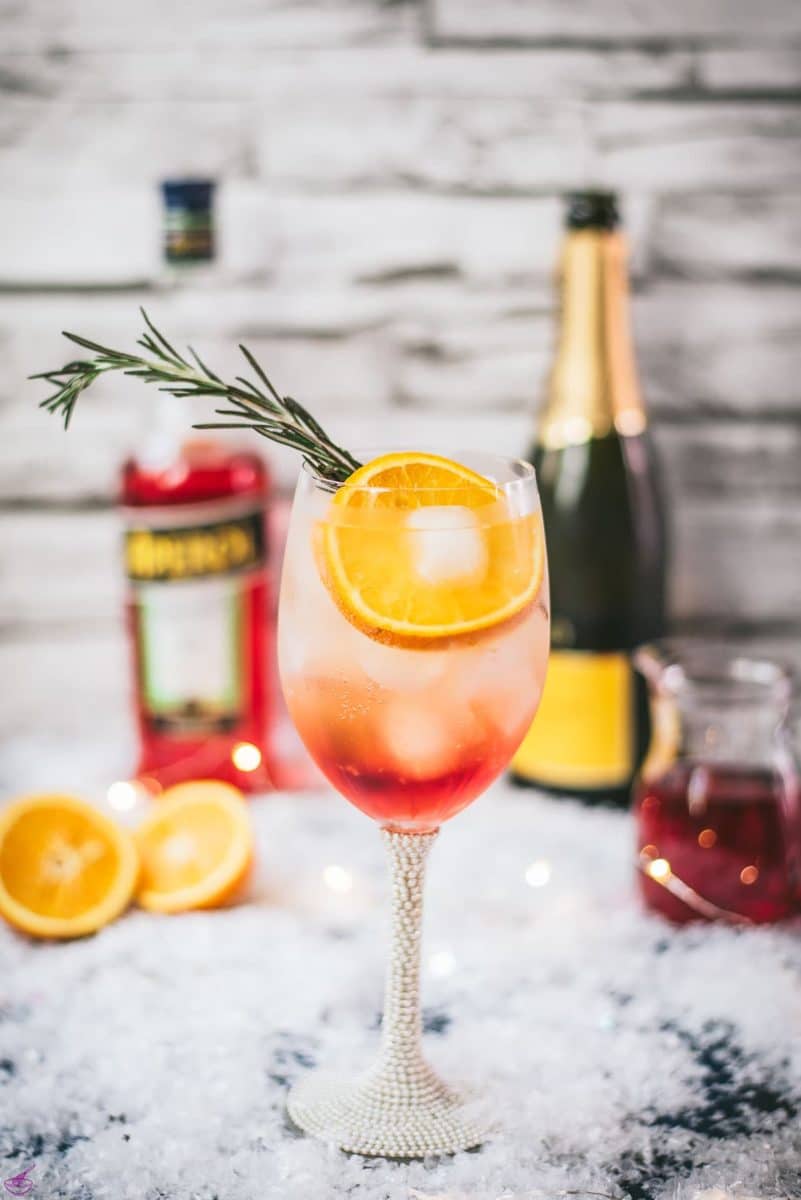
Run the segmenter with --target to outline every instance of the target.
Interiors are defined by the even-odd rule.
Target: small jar
[[[675,641],[642,648],[635,654],[635,664],[648,682],[652,724],[651,744],[634,789],[640,890],[646,906],[673,920],[720,919],[738,923],[777,921],[801,910],[801,809],[799,803],[799,769],[790,734],[789,717],[795,695],[794,679],[786,666],[687,641]]]

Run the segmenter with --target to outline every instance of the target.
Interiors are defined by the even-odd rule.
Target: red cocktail
[[[381,1059],[363,1079],[347,1083],[310,1077],[290,1094],[289,1115],[302,1128],[358,1153],[404,1157],[455,1151],[481,1142],[484,1128],[427,1065],[420,1052],[419,951],[423,866],[439,825],[473,801],[505,767],[522,740],[536,711],[545,675],[549,630],[545,549],[534,471],[525,464],[475,456],[467,466],[425,454],[396,454],[374,459],[339,486],[304,469],[296,494],[284,562],[279,610],[279,666],[289,711],[311,755],[339,792],[383,827],[393,870],[393,948],[388,980]]]

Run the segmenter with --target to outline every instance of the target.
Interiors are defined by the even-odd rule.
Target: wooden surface
[[[40,393],[24,376],[65,360],[62,327],[125,344],[136,338],[140,302],[176,337],[193,341],[215,365],[232,370],[237,340],[246,340],[282,386],[314,405],[344,441],[421,440],[452,446],[455,417],[459,443],[519,453],[527,441],[552,343],[552,278],[563,190],[593,180],[620,187],[632,241],[635,319],[641,368],[672,493],[675,534],[673,615],[680,627],[770,636],[795,651],[801,626],[801,12],[790,0],[748,4],[604,0],[600,3],[445,0],[401,4],[199,0],[180,18],[152,0],[131,7],[86,0],[28,0],[0,11],[0,415],[0,670],[37,696],[23,703],[17,688],[4,688],[0,717],[9,730],[25,719],[79,723],[81,705],[64,706],[63,690],[99,703],[122,659],[115,519],[110,509],[118,460],[137,440],[149,404],[139,389],[115,380],[84,399],[69,438],[35,407]],[[222,261],[217,281],[172,292],[159,284],[159,177],[188,172],[218,174]],[[279,456],[278,479],[288,483],[291,466]]]

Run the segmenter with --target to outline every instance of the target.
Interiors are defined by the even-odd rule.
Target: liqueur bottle
[[[274,608],[268,529],[270,478],[266,463],[257,455],[208,437],[185,438],[193,420],[184,399],[159,393],[141,450],[123,465],[120,494],[125,528],[125,561],[129,588],[128,623],[131,638],[140,751],[137,773],[162,787],[187,779],[208,777],[226,780],[249,792],[269,788],[275,783],[270,740],[275,693]],[[165,223],[163,253],[166,283],[190,285],[213,277],[215,256],[213,210],[214,182],[202,179],[176,179],[162,183]]]
[[[590,190],[569,195],[560,275],[561,311],[556,353],[537,436],[530,455],[537,468],[551,573],[552,649],[542,703],[532,727],[511,765],[514,781],[593,802],[627,804],[633,775],[647,743],[647,702],[643,683],[632,669],[630,651],[639,644],[662,636],[665,624],[665,531],[659,478],[638,381],[629,323],[626,253],[615,194]]]
[[[161,186],[164,225],[163,238],[163,257],[166,280],[171,283],[195,282],[210,271],[216,257],[216,241],[214,215],[215,181],[201,178],[163,180]]]
[[[161,396],[161,428],[167,435],[150,441],[140,454],[123,464],[121,495],[125,528],[125,560],[129,587],[128,618],[134,668],[135,701],[140,747],[137,774],[164,786],[187,779],[208,777],[226,780],[248,791],[265,789],[273,783],[270,743],[274,639],[266,516],[270,487],[268,469],[261,457],[207,440],[178,441],[170,436],[170,396]],[[180,418],[181,430],[187,429],[187,418]]]

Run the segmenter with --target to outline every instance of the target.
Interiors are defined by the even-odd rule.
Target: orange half
[[[141,860],[141,875],[136,899],[140,906],[154,912],[169,913],[220,906],[232,896],[247,875],[253,856],[253,837],[246,803],[237,789],[220,781],[203,780],[183,783],[166,790],[136,830],[135,836]]]
[[[21,798],[0,812],[0,913],[17,928],[33,936],[43,938],[68,938],[93,933],[118,916],[128,906],[136,885],[139,864],[136,849],[130,834],[90,805],[74,797],[48,794]]]
[[[327,519],[321,523],[318,555],[324,579],[342,612],[352,623],[377,640],[418,646],[487,629],[514,616],[528,605],[540,589],[546,560],[540,512],[513,516],[501,487],[462,465],[437,455],[404,452],[385,455],[358,469],[334,495]]]

